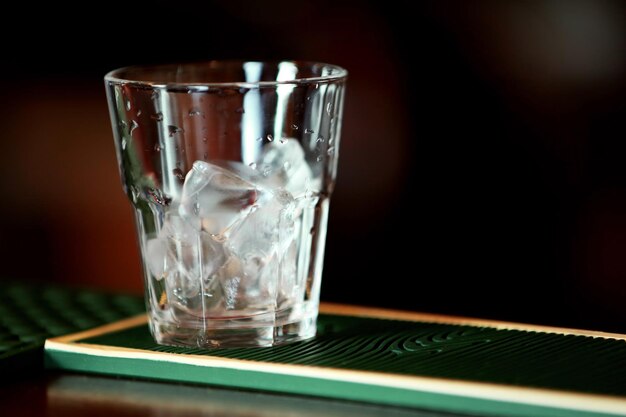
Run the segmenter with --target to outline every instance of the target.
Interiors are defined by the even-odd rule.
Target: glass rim
[[[274,87],[282,85],[303,85],[317,83],[331,83],[347,79],[348,71],[337,65],[314,61],[286,60],[211,60],[207,61],[186,62],[173,64],[135,65],[118,68],[107,73],[104,78],[107,83],[130,85],[141,88],[152,89],[156,88],[175,89],[191,89],[200,91],[212,88],[249,88],[247,89]],[[219,65],[242,65],[246,63],[273,64],[290,63],[298,67],[305,67],[322,66],[331,69],[331,74],[311,77],[297,77],[287,80],[258,81],[254,82],[244,81],[197,81],[191,82],[165,81],[148,81],[133,77],[122,76],[126,73],[136,70],[149,70],[153,71],[171,68],[184,67],[191,67],[203,65],[215,67]]]

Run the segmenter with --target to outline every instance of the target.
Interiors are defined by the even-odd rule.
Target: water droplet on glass
[[[244,94],[249,91],[249,89],[244,87],[240,87],[242,88],[238,88],[240,89],[238,90],[240,94]]]
[[[206,137],[202,137],[202,140],[205,144],[207,142],[207,138]]]
[[[283,165],[284,170],[287,171],[291,168],[291,163],[289,161],[285,161]]]
[[[328,141],[329,146],[333,144],[334,142],[334,137],[331,136]]]
[[[149,188],[147,191],[148,194],[154,202],[160,205],[164,205],[166,206],[170,204],[171,202],[171,198],[164,196],[160,190],[158,189]]]
[[[208,152],[204,152],[203,157],[205,160],[208,158]]]
[[[321,162],[323,160],[323,156],[319,155],[316,159],[317,162]]]
[[[150,98],[153,100],[155,100],[159,98],[159,94],[158,91],[153,91]]]
[[[127,111],[131,110],[131,103],[129,99],[127,98],[125,98],[125,106]]]
[[[327,153],[328,155],[332,155],[334,153],[335,149],[332,145],[331,147],[328,148]]]
[[[121,128],[125,128],[127,127],[127,123],[125,121],[121,120],[119,123],[119,125]]]
[[[299,126],[295,124],[292,124],[291,127],[293,130],[298,130],[299,128]]]
[[[154,149],[156,152],[160,152],[161,148],[160,144],[158,142],[156,145],[155,143]]]
[[[258,142],[259,142],[263,141],[263,137],[259,137],[255,140]]]
[[[306,128],[304,132],[306,134],[311,134],[316,133],[311,129]]]
[[[176,134],[183,133],[184,131],[183,129],[177,126],[172,125],[168,125],[168,129],[169,137],[173,137]]]
[[[273,140],[273,136],[270,134],[269,133],[266,137],[269,142],[272,142]]]
[[[154,114],[149,115],[152,120],[158,121],[162,121],[163,119],[163,114],[160,112],[158,112]]]
[[[263,176],[267,177],[272,171],[270,166],[269,165],[265,165],[262,172]]]
[[[280,138],[279,142],[282,144],[286,143],[288,140],[288,138],[283,137],[281,138]]]
[[[176,168],[171,172],[180,180],[184,180],[184,175],[181,169],[180,168]]]
[[[330,115],[332,114],[332,104],[330,101],[328,104],[327,102],[326,111],[329,116]]]
[[[135,120],[131,120],[130,123],[128,130],[130,136],[131,134],[132,136],[133,131],[138,128],[138,124]]]
[[[316,140],[317,143],[325,142],[323,141],[325,140],[324,137],[321,135],[320,134]]]
[[[319,89],[319,83],[316,83],[314,87],[315,89]]]
[[[191,94],[195,91],[192,89],[188,89],[187,92],[187,94]]]
[[[142,112],[142,110],[140,109],[138,109],[136,114],[137,116],[141,116]]]
[[[127,143],[125,138],[122,138],[121,145],[122,149],[125,150],[126,148]]]
[[[249,164],[249,167],[253,169],[256,169],[257,168],[257,164],[254,162],[253,162]]]
[[[195,116],[203,115],[203,112],[196,108],[192,108],[188,113],[188,116],[192,117]]]

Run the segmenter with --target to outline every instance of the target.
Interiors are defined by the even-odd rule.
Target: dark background
[[[320,60],[344,66],[350,73],[345,111],[338,182],[331,209],[322,295],[323,300],[508,320],[626,332],[626,2],[591,0],[511,1],[302,1],[227,1],[84,4],[84,11],[57,3],[42,7],[25,3],[5,19],[16,21],[21,30],[0,27],[1,64],[0,243],[1,279],[34,280],[141,293],[142,285],[130,206],[121,191],[102,80],[104,73],[124,65],[230,58]]]

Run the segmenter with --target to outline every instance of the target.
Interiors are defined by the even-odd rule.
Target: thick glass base
[[[257,320],[250,318],[207,319],[204,323],[189,323],[185,324],[165,321],[158,317],[152,317],[150,325],[152,333],[157,343],[165,345],[200,348],[230,348],[253,347],[269,347],[307,339],[314,337],[316,333],[317,310],[311,314],[298,315],[296,321],[286,320],[277,320],[273,323],[269,323],[265,320]]]

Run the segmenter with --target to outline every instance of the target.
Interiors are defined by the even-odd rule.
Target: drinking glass
[[[145,282],[146,303],[151,331],[157,343],[207,348],[216,347],[270,346],[309,338],[315,336],[329,204],[336,176],[344,95],[347,72],[338,66],[315,62],[283,61],[279,62],[215,61],[201,63],[126,67],[106,74],[105,83],[121,177],[134,211]]]

